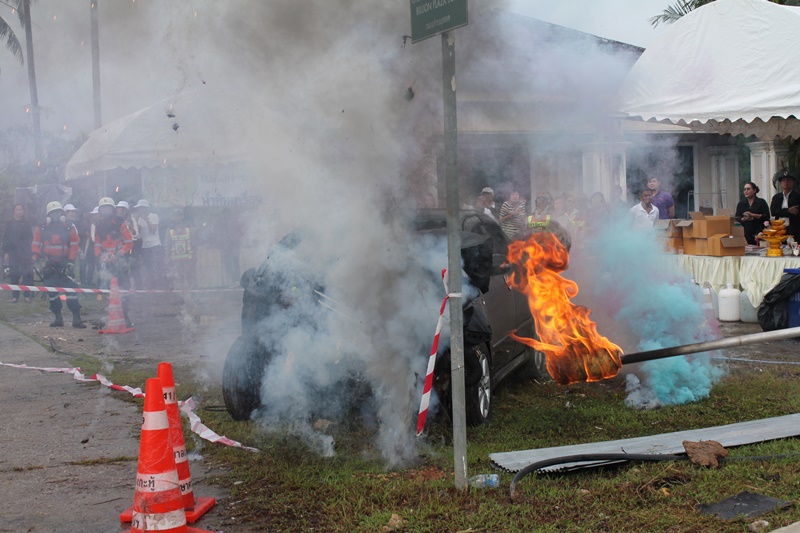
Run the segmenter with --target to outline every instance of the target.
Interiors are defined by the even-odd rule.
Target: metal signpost
[[[460,490],[467,490],[466,430],[462,300],[461,263],[461,235],[457,170],[457,124],[456,101],[455,44],[454,29],[468,24],[467,0],[410,0],[411,12],[412,42],[415,43],[441,33],[442,43],[444,123],[447,224],[448,230],[448,290],[450,294],[451,374],[451,391],[452,399],[455,487]]]

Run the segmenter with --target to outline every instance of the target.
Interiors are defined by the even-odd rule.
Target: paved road
[[[118,400],[122,393],[110,391],[97,383],[84,384],[74,381],[71,375],[16,369],[2,366],[0,370],[0,495],[0,532],[82,533],[124,531],[119,522],[119,513],[132,503],[138,454],[138,433],[141,422],[140,408],[134,403]],[[24,363],[31,366],[62,367],[70,366],[58,354],[52,353],[15,330],[0,324],[0,363]],[[196,526],[215,531],[225,522],[224,513],[225,505],[223,500]],[[193,462],[191,466],[196,494],[220,497],[214,490],[201,484],[203,463]]]

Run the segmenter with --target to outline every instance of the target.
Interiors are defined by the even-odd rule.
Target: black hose
[[[538,461],[527,466],[517,472],[510,485],[510,496],[513,500],[515,496],[516,483],[530,473],[546,467],[561,464],[595,461],[637,461],[652,462],[686,460],[690,459],[686,455],[605,453],[596,453],[557,457]],[[800,453],[788,453],[759,456],[726,457],[719,462],[734,461],[759,461],[788,458],[800,456]]]
[[[593,454],[583,454],[551,458],[535,462],[521,469],[514,477],[510,485],[510,495],[512,499],[514,498],[516,485],[521,479],[530,473],[545,467],[561,464],[594,461],[664,461],[687,460],[688,456],[661,454],[637,454],[615,453],[597,453]]]

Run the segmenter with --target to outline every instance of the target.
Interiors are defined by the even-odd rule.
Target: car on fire
[[[544,379],[548,377],[544,354],[514,340],[511,333],[534,339],[536,335],[526,296],[510,288],[507,279],[506,257],[509,241],[496,221],[487,215],[474,211],[462,211],[461,216],[463,272],[478,294],[463,303],[463,327],[467,424],[481,425],[491,418],[493,393],[500,384],[513,376]],[[265,368],[271,357],[269,348],[253,333],[263,318],[288,308],[292,302],[282,301],[281,287],[288,285],[283,273],[271,272],[266,260],[259,269],[251,269],[242,276],[243,295],[242,334],[229,349],[223,372],[223,395],[226,408],[234,420],[246,420],[261,406],[260,387]],[[449,411],[450,407],[450,347],[444,346],[438,352],[434,372],[434,388],[440,401]],[[446,238],[447,222],[444,210],[433,209],[420,211],[415,218],[414,229],[418,234]],[[323,288],[308,278],[290,280],[288,284],[302,293],[323,295]],[[289,234],[277,246],[283,249],[293,248],[301,237],[297,234]],[[422,346],[419,357],[425,357],[426,349]]]

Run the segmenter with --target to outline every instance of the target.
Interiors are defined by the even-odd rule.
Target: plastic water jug
[[[740,321],[740,291],[734,288],[733,284],[729,283],[726,288],[721,290],[718,297],[719,305],[719,321]]]
[[[747,323],[758,323],[757,308],[753,307],[750,301],[749,294],[748,292],[743,290],[740,296],[740,321]]]

